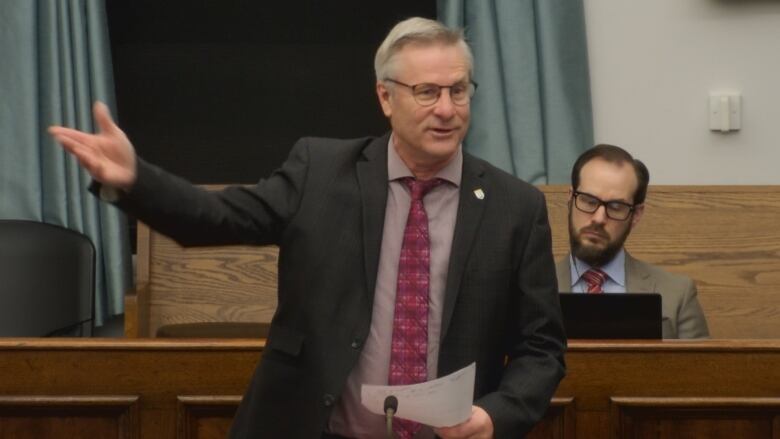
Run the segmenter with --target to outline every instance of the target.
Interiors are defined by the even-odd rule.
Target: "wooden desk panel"
[[[708,341],[624,342],[578,341],[571,342],[567,357],[567,375],[555,395],[560,398],[572,398],[575,412],[574,436],[556,436],[583,438],[664,438],[695,437],[718,438],[780,438],[780,341],[768,340]]]
[[[90,431],[89,437],[122,438],[223,438],[264,346],[263,340],[69,339],[1,339],[0,344],[0,437],[11,439],[26,438],[46,439],[62,437],[64,425],[72,432]],[[572,342],[567,356],[568,374],[561,385],[546,418],[529,437],[534,438],[672,438],[685,437],[732,438],[780,438],[780,340],[711,340],[698,342]]]
[[[174,341],[151,339],[1,339],[0,344],[0,437],[5,439],[30,438],[43,439],[69,437],[61,432],[48,436],[50,430],[38,431],[32,436],[10,429],[9,425],[30,426],[30,419],[38,419],[37,423],[54,423],[66,417],[74,430],[80,426],[91,435],[80,437],[160,439],[182,437],[209,437],[201,435],[183,435],[188,431],[201,432],[222,431],[229,423],[260,357],[265,342],[258,340],[220,340]],[[203,426],[199,426],[199,418],[212,419],[215,413],[220,421]],[[117,401],[127,401],[127,410],[108,410],[118,405]],[[90,403],[93,419],[81,415]],[[41,417],[41,411],[55,404],[61,411],[50,410]],[[219,411],[219,399],[229,408]]]

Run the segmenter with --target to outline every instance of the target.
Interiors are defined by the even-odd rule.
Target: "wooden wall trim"
[[[252,351],[261,352],[265,346],[265,340],[253,339],[153,339],[97,338],[88,339],[74,338],[6,338],[0,340],[0,353],[19,351],[39,351],[43,352],[56,351],[195,351]]]
[[[115,437],[119,439],[139,439],[139,395],[42,395],[32,394],[30,395],[0,395],[0,435],[4,438],[28,437],[39,434],[49,435],[53,434],[59,437],[70,437],[96,427],[95,421],[102,419],[108,421],[99,423],[102,428],[108,427],[108,431],[90,431],[90,435],[98,437]]]
[[[139,395],[28,395],[0,395],[0,407],[4,408],[9,406],[18,407],[23,406],[34,407],[67,407],[71,408],[96,407],[117,408],[130,411],[138,404]]]
[[[0,351],[35,350],[161,350],[190,350],[194,349],[202,351],[215,350],[255,350],[259,352],[265,347],[266,341],[261,339],[214,339],[106,338],[83,339],[79,338],[0,338]],[[579,340],[569,341],[567,351],[572,352],[634,352],[639,353],[664,352],[668,351],[677,353],[688,352],[777,352],[780,348],[780,339],[738,339],[732,340],[710,339],[708,340],[667,340],[663,341],[611,340]]]
[[[187,395],[177,397],[177,439],[186,439],[217,435],[221,437],[227,437],[230,425],[230,421],[242,399],[242,395]],[[200,430],[205,425],[210,425],[210,431],[202,434]]]
[[[676,408],[694,407],[699,408],[707,407],[714,408],[780,408],[780,397],[613,397],[609,399],[615,406],[628,407]]]
[[[722,352],[726,351],[735,352],[769,352],[776,351],[780,345],[780,339],[709,339],[707,340],[674,340],[656,341],[650,340],[646,341],[640,340],[581,340],[569,341],[568,351],[573,352],[581,351],[594,352],[626,352],[630,351],[637,352],[663,352],[667,351],[682,352]]]
[[[685,398],[675,397],[611,397],[610,420],[611,438],[618,439],[627,437],[638,438],[652,437],[661,439],[683,437],[732,438],[772,438],[777,439],[780,435],[780,398],[744,397],[689,397]]]

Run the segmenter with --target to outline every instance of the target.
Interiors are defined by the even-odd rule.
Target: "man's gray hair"
[[[374,64],[376,77],[378,82],[395,76],[395,55],[406,45],[412,43],[427,45],[435,43],[458,46],[462,49],[468,65],[469,77],[472,78],[473,57],[470,49],[464,38],[463,30],[450,28],[437,21],[419,17],[413,17],[400,22],[393,27],[376,52]]]

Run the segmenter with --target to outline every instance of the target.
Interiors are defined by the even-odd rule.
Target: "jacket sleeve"
[[[495,439],[522,437],[544,416],[557,386],[565,374],[564,354],[566,343],[561,316],[554,263],[552,253],[551,234],[543,195],[538,191],[536,203],[529,205],[535,207],[531,229],[525,240],[520,267],[517,274],[517,285],[520,292],[516,309],[515,329],[516,334],[507,359],[507,364],[498,389],[477,400],[475,404],[486,410],[494,423]]]
[[[679,339],[709,338],[709,332],[707,323],[704,314],[697,297],[697,289],[693,280],[689,280],[689,285],[683,297],[677,318],[677,334]]]
[[[195,186],[183,179],[139,159],[136,184],[127,192],[121,194],[115,205],[184,246],[244,244],[264,245],[277,243],[284,230],[296,213],[300,205],[308,171],[308,143],[303,139],[296,143],[284,164],[267,178],[260,181],[255,186],[231,186],[221,191],[211,192]]]

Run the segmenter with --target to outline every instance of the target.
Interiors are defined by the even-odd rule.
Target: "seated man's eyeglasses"
[[[574,199],[574,203],[577,209],[586,213],[594,213],[603,205],[605,208],[606,216],[611,219],[619,221],[623,221],[629,218],[635,209],[636,205],[629,204],[622,201],[615,200],[611,201],[604,201],[592,195],[582,192],[574,191],[572,195]]]
[[[474,94],[478,85],[472,81],[464,81],[448,86],[442,86],[437,84],[425,83],[411,85],[389,78],[384,80],[392,83],[411,89],[413,97],[418,104],[422,106],[430,106],[435,104],[439,99],[443,89],[449,89],[450,97],[451,101],[457,105],[466,105]]]

